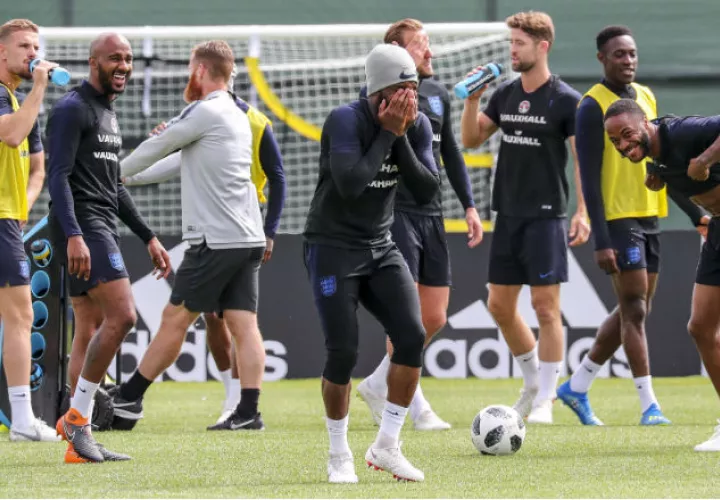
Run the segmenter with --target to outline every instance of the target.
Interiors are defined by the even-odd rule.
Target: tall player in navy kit
[[[367,464],[404,480],[423,481],[423,473],[411,465],[400,451],[399,436],[420,375],[425,334],[422,322],[418,292],[410,272],[390,233],[398,181],[401,176],[419,203],[430,203],[439,188],[439,179],[432,154],[432,131],[427,117],[417,111],[417,72],[412,58],[405,49],[387,44],[375,46],[366,59],[367,98],[334,109],[325,121],[322,134],[319,179],[305,226],[305,261],[325,337],[327,356],[321,384],[330,443],[328,478],[331,483],[355,483],[357,479],[347,437],[351,372],[357,359],[358,341],[357,307],[359,302],[381,322],[389,336],[394,348],[388,375],[388,393],[377,438],[364,455]]]
[[[716,391],[720,397],[720,349],[718,339],[720,332],[720,228],[720,116],[704,117],[663,117],[649,121],[642,108],[633,99],[620,99],[611,104],[604,115],[604,127],[617,151],[634,163],[640,163],[648,156],[655,164],[649,163],[645,186],[654,191],[660,190],[666,185],[705,209],[712,216],[697,267],[691,313],[688,328]],[[720,452],[720,424],[710,439],[696,446],[694,450],[702,452]]]
[[[136,313],[129,280],[119,248],[116,221],[118,216],[146,245],[159,277],[166,277],[170,269],[169,256],[157,238],[139,214],[132,199],[120,180],[120,168],[118,157],[122,142],[112,102],[124,91],[132,70],[132,51],[129,42],[119,34],[105,33],[93,41],[90,50],[90,78],[63,96],[52,109],[47,127],[50,158],[48,172],[49,190],[51,201],[49,224],[54,245],[67,265],[69,288],[76,324],[70,371],[79,363],[84,363],[76,382],[70,410],[57,422],[58,433],[70,443],[64,458],[67,463],[101,462],[108,460],[128,460],[127,456],[110,452],[96,442],[91,434],[90,423],[92,402],[96,391],[123,340],[135,323]]]
[[[400,178],[394,211],[394,220],[391,230],[393,238],[404,257],[418,286],[427,345],[446,323],[451,281],[449,253],[446,240],[442,210],[442,198],[440,190],[429,204],[419,205]],[[450,98],[445,86],[433,77],[432,55],[427,34],[421,22],[413,19],[404,19],[391,25],[385,35],[384,42],[404,47],[414,59],[420,80],[418,87],[418,109],[429,118],[433,129],[433,153],[438,169],[443,164],[449,181],[465,211],[468,228],[468,245],[472,248],[480,243],[483,235],[481,222],[475,206],[469,176],[460,150],[453,133]],[[379,425],[387,390],[387,376],[392,350],[388,344],[388,353],[373,373],[358,385],[358,392],[368,404],[375,422]],[[451,428],[450,424],[439,418],[425,398],[419,384],[408,412],[417,430],[442,430]]]
[[[486,109],[478,113],[479,91],[466,100],[462,118],[462,139],[465,147],[477,148],[500,128],[504,134],[500,148],[492,197],[492,208],[498,213],[490,251],[488,308],[503,334],[523,373],[524,387],[514,408],[531,423],[552,423],[552,404],[564,355],[564,340],[560,307],[560,284],[567,281],[567,245],[575,246],[586,242],[590,233],[580,181],[574,142],[575,111],[580,98],[579,93],[550,73],[547,57],[555,36],[552,20],[546,13],[529,12],[512,15],[505,22],[511,30],[511,54],[513,70],[521,73],[521,77],[501,86],[494,92]],[[531,330],[518,313],[517,302],[521,287],[530,284],[533,305],[539,324],[539,348]],[[577,211],[571,220],[569,234],[566,221],[568,183],[565,172],[567,158],[566,141],[570,142],[575,164]]]

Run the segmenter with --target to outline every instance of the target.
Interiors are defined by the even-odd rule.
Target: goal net
[[[185,105],[181,97],[187,81],[190,50],[195,44],[210,39],[225,39],[232,47],[237,60],[238,74],[234,81],[235,92],[265,113],[271,120],[283,156],[287,186],[287,197],[280,228],[281,233],[301,233],[317,180],[320,131],[325,118],[334,107],[355,100],[364,81],[364,58],[373,46],[381,42],[388,25],[240,26],[111,28],[127,36],[132,44],[135,58],[134,71],[126,90],[115,102],[126,154],[141,141],[156,124],[178,114]],[[463,102],[452,94],[452,86],[463,78],[470,69],[482,63],[497,61],[510,69],[508,31],[503,23],[426,24],[434,56],[433,64],[437,76],[451,92],[453,127],[459,143],[459,126]],[[87,60],[90,41],[106,28],[42,28],[41,33],[41,55],[66,67],[74,75],[68,89],[87,76]],[[168,235],[181,233],[180,182],[176,179],[163,184],[131,187],[131,192],[139,209],[157,233]],[[489,143],[475,151],[464,151],[478,208],[483,219],[488,220],[492,169],[500,138],[495,136]],[[443,207],[447,220],[464,219],[463,212],[443,172]],[[67,89],[50,86],[41,117],[43,131],[48,110]],[[45,191],[30,215],[33,223],[46,212],[48,197]],[[513,75],[507,73],[491,87]],[[121,224],[121,233],[128,230]]]

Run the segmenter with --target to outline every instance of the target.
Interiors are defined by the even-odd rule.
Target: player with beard
[[[511,30],[510,48],[513,70],[522,74],[519,78],[501,85],[493,94],[484,112],[478,112],[478,102],[483,89],[466,99],[461,124],[463,145],[468,148],[477,148],[501,127],[503,132],[492,195],[492,209],[498,213],[490,252],[488,306],[523,374],[524,386],[514,408],[530,422],[552,424],[552,404],[564,356],[564,337],[560,306],[560,285],[568,279],[567,245],[576,246],[588,241],[589,232],[575,149],[575,112],[580,94],[551,73],[548,67],[548,53],[554,40],[553,21],[546,13],[524,12],[508,17],[506,23]],[[566,140],[570,143],[574,158],[577,196],[577,210],[571,220],[569,234],[566,221],[568,183],[565,172],[567,159]],[[518,312],[517,304],[520,291],[525,284],[530,285],[532,301],[539,325],[539,348],[532,332]]]
[[[671,423],[663,414],[653,391],[645,331],[645,322],[656,287],[659,269],[659,218],[667,215],[666,190],[651,191],[646,188],[644,171],[633,166],[612,147],[603,127],[603,114],[612,103],[622,98],[633,99],[644,109],[648,118],[656,118],[656,100],[650,89],[634,82],[638,62],[637,47],[631,32],[626,26],[608,26],[596,36],[597,58],[603,66],[604,78],[584,95],[576,114],[576,142],[584,191],[595,242],[595,259],[601,269],[611,275],[618,301],[618,305],[600,327],[594,344],[570,379],[557,389],[558,398],[571,408],[585,425],[602,425],[590,406],[587,393],[595,377],[605,362],[609,360],[620,346],[624,347],[641,404],[641,425],[658,425]],[[668,186],[668,192],[699,228],[705,229],[709,220],[696,205]]]
[[[57,65],[44,61],[39,63],[31,75],[29,68],[30,61],[36,59],[39,48],[38,26],[26,19],[14,19],[0,26],[0,314],[4,332],[2,350],[11,414],[11,423],[9,437],[11,441],[58,441],[56,433],[33,414],[28,374],[31,370],[31,351],[30,338],[33,316],[30,282],[30,272],[22,236],[22,228],[26,224],[29,211],[39,195],[44,179],[44,154],[37,119],[48,84],[48,71]],[[16,90],[23,80],[33,80],[32,89],[27,96]]]
[[[117,33],[106,33],[98,36],[90,45],[89,79],[72,89],[55,104],[49,116],[47,130],[50,158],[48,172],[51,202],[49,220],[52,241],[67,269],[69,290],[76,324],[69,371],[74,388],[70,410],[57,421],[57,432],[69,443],[65,456],[65,462],[76,463],[126,460],[130,457],[108,451],[93,438],[90,425],[93,398],[123,340],[136,321],[136,312],[129,279],[118,245],[117,216],[146,244],[159,278],[167,276],[170,270],[169,256],[157,238],[141,217],[121,181],[118,157],[122,142],[113,103],[125,89],[132,71],[133,54],[129,42]]]
[[[406,261],[417,285],[426,337],[426,346],[446,324],[451,282],[450,258],[447,245],[442,210],[442,194],[440,189],[431,202],[421,205],[414,198],[401,177],[395,202],[392,236]],[[473,248],[481,242],[483,234],[481,222],[474,201],[469,177],[464,160],[453,133],[450,98],[445,86],[434,77],[429,37],[420,21],[413,19],[404,19],[391,25],[385,34],[384,42],[404,47],[413,58],[420,78],[418,89],[418,108],[430,121],[433,132],[433,154],[437,166],[443,165],[449,181],[463,207],[468,228],[469,247]],[[387,354],[373,373],[358,385],[357,391],[369,406],[375,421],[379,426],[387,391],[387,377],[393,345],[387,340]],[[409,409],[409,414],[416,430],[443,430],[452,427],[434,413],[419,384]]]
[[[649,120],[639,102],[632,99],[619,99],[609,106],[604,115],[604,125],[610,141],[620,154],[636,165],[626,166],[644,172],[641,166],[647,156],[654,162],[649,163],[645,186],[654,191],[659,191],[667,185],[706,210],[712,216],[697,267],[688,331],[693,339],[716,392],[720,397],[720,346],[718,339],[720,328],[720,231],[720,116],[702,117],[676,117],[668,116]],[[710,439],[696,446],[694,450],[702,452],[720,452],[720,428],[719,424]]]
[[[232,430],[263,430],[264,426],[258,406],[264,370],[265,352],[257,321],[259,267],[265,255],[266,240],[256,187],[252,181],[252,132],[249,118],[236,104],[227,87],[234,63],[234,54],[226,42],[217,40],[200,44],[193,49],[189,64],[190,75],[184,96],[189,105],[162,131],[143,142],[122,163],[123,176],[131,176],[152,168],[164,169],[160,163],[169,163],[169,171],[181,172],[183,237],[189,244],[175,278],[169,303],[163,312],[161,324],[134,374],[113,396],[115,412],[125,418],[138,419],[142,417],[142,399],[152,382],[177,359],[188,328],[201,313],[221,313],[235,341],[240,379],[242,385],[240,402],[229,417],[214,428]]]

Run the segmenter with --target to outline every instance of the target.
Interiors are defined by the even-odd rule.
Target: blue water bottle
[[[65,69],[61,67],[55,67],[49,71],[49,78],[54,84],[59,86],[63,86],[67,85],[70,81],[71,77],[70,73]],[[29,67],[31,72],[33,71],[35,66],[40,62],[40,59],[36,59],[31,62]]]
[[[503,64],[491,62],[483,67],[483,70],[470,76],[464,80],[456,84],[454,88],[455,95],[459,98],[466,99],[475,92],[479,90],[489,83],[496,79],[503,71]]]

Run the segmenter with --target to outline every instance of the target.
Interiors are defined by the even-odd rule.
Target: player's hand
[[[690,163],[687,171],[687,175],[692,179],[696,181],[704,181],[708,179],[709,175],[709,165],[698,157],[690,160]]]
[[[274,246],[274,240],[270,237],[266,238],[266,245],[262,261],[263,264],[267,263],[270,259],[271,259]]]
[[[587,242],[591,231],[585,212],[579,211],[574,214],[570,222],[569,237],[570,239],[569,246],[573,247],[581,245]]]
[[[36,84],[38,83],[47,85],[49,81],[49,73],[53,68],[58,67],[58,64],[43,60],[42,60],[36,64],[32,72],[33,83]]]
[[[608,248],[609,249],[595,250],[595,258],[596,262],[600,268],[608,274],[615,274],[620,272],[617,262],[616,252],[614,249]]]
[[[398,89],[392,96],[389,101],[385,100],[381,101],[378,112],[378,119],[382,127],[387,130],[398,136],[403,136],[407,128],[408,113],[407,108],[409,104],[406,89]]]
[[[483,232],[482,223],[475,207],[471,207],[466,210],[466,220],[468,227],[468,247],[473,248],[480,244],[483,238]]]
[[[417,96],[416,92],[412,90],[406,89],[407,100],[407,104],[405,116],[406,121],[405,123],[404,134],[414,124],[417,118],[418,110]]]
[[[155,266],[152,274],[156,276],[157,279],[165,278],[169,275],[171,267],[169,254],[160,242],[156,236],[148,243],[147,247],[153,264]]]
[[[148,134],[150,137],[158,135],[162,133],[167,127],[167,123],[166,122],[162,122],[152,129],[152,131]]]
[[[707,238],[708,226],[711,220],[711,216],[705,215],[701,217],[700,223],[696,228],[698,232],[705,241]]]
[[[645,184],[648,189],[652,191],[659,191],[664,188],[666,183],[658,176],[654,174],[648,173],[645,180]]]
[[[466,101],[478,101],[487,89],[488,85],[487,84],[473,93],[466,98]],[[466,74],[466,78],[480,72],[485,68],[482,66],[478,66],[473,70]]]
[[[418,66],[424,59],[429,47],[429,36],[424,31],[420,30],[415,32],[410,41],[404,47],[416,63]],[[397,42],[391,42],[395,45],[398,45]]]
[[[89,250],[81,235],[76,235],[68,238],[67,249],[68,273],[73,276],[88,281],[90,277],[91,267],[91,259]]]

